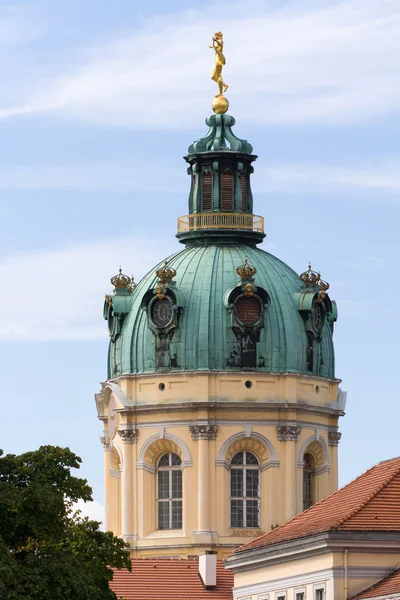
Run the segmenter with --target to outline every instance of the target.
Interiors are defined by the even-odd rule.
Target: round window
[[[151,309],[151,317],[154,323],[158,327],[165,327],[169,324],[171,320],[173,315],[173,311],[172,304],[170,299],[166,297],[167,298],[156,300],[153,305]]]
[[[236,311],[237,316],[241,323],[246,326],[251,326],[255,324],[259,319],[261,315],[261,307],[260,303],[256,297],[247,297],[241,296],[237,301],[235,305]]]

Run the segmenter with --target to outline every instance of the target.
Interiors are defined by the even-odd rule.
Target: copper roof
[[[119,599],[133,600],[232,600],[233,574],[224,568],[222,561],[217,562],[217,585],[215,590],[205,590],[198,572],[198,560],[172,559],[154,559],[138,558],[132,560],[132,572],[125,570],[114,571],[114,580],[109,585]]]
[[[370,598],[377,598],[383,596],[387,596],[395,594],[400,594],[400,569],[396,569],[388,575],[376,583],[354,596],[351,600],[362,600]]]
[[[242,552],[276,544],[282,542],[329,531],[400,531],[400,456],[393,459],[379,463],[368,470],[353,481],[277,528],[239,547],[235,552]]]

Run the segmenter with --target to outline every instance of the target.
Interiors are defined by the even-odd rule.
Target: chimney
[[[217,582],[217,553],[214,551],[206,551],[205,554],[199,556],[199,573],[203,583],[205,589],[215,589]]]

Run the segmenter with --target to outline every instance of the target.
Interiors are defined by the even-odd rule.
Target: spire
[[[189,196],[189,214],[178,219],[178,240],[186,244],[201,244],[213,242],[246,243],[253,246],[261,242],[265,236],[263,218],[253,214],[253,199],[250,182],[250,176],[254,170],[252,164],[257,158],[250,143],[236,136],[232,130],[236,122],[233,116],[226,114],[230,104],[223,94],[228,87],[222,76],[222,69],[226,62],[223,52],[223,36],[220,31],[214,34],[211,48],[215,49],[215,60],[210,78],[217,83],[219,92],[215,97],[212,106],[214,114],[205,119],[209,129],[206,135],[189,146],[188,155],[184,157],[189,166],[188,173],[192,179]]]

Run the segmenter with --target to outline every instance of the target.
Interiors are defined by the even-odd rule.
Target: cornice
[[[246,550],[232,555],[226,560],[226,567],[238,572],[250,570],[268,565],[273,565],[331,552],[342,552],[347,549],[370,553],[389,552],[400,553],[400,532],[380,532],[330,531],[282,542],[268,546]]]
[[[244,410],[248,413],[262,411],[269,411],[278,410],[282,413],[292,413],[295,409],[297,412],[312,413],[323,416],[327,415],[332,416],[344,416],[345,412],[342,410],[300,403],[260,402],[254,402],[250,404],[249,402],[205,401],[183,401],[164,404],[138,404],[115,410],[121,414],[127,414],[138,413],[142,414],[149,413],[168,413],[172,410],[187,411],[208,409],[209,410],[216,409],[224,411],[239,410]]]

